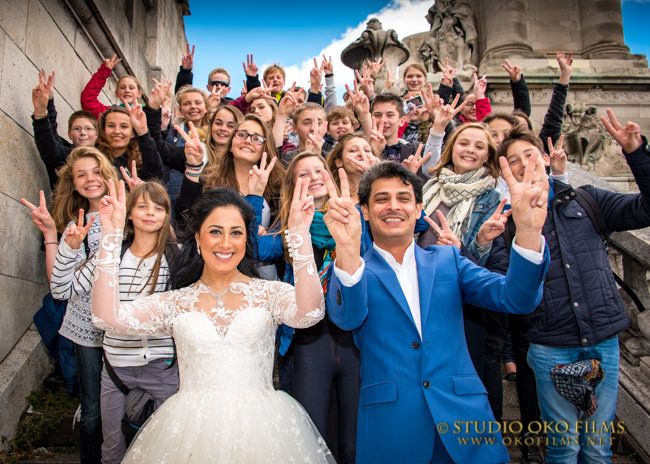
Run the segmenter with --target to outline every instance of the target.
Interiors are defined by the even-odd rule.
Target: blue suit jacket
[[[463,302],[493,310],[514,313],[532,312],[541,300],[543,279],[549,260],[547,249],[543,264],[535,265],[513,251],[507,276],[492,273],[461,256],[455,246],[433,246],[425,250],[415,246],[423,337],[418,333],[405,297],[394,272],[383,258],[372,247],[364,257],[366,266],[362,279],[353,287],[343,287],[334,274],[327,296],[327,309],[331,320],[344,330],[355,330],[355,340],[361,352],[361,389],[357,436],[357,463],[395,462],[428,463],[432,459],[437,431],[450,457],[457,463],[501,463],[510,461],[494,423],[490,432],[489,422],[494,420],[487,398],[487,393],[471,362],[465,341],[462,311]]]

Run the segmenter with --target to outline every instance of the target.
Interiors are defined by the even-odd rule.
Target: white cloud
[[[429,31],[429,25],[425,17],[429,8],[432,4],[432,0],[394,0],[387,6],[376,12],[369,14],[366,19],[355,26],[349,28],[339,38],[334,40],[318,53],[319,63],[323,55],[332,57],[338,101],[342,104],[342,97],[346,83],[351,85],[353,81],[353,71],[342,63],[340,59],[341,53],[346,46],[359,37],[366,28],[367,21],[376,17],[382,24],[383,30],[394,29],[400,40],[407,36],[420,32]],[[297,85],[309,87],[309,73],[313,66],[313,58],[298,64],[285,66],[287,87],[295,81]],[[264,63],[259,69],[264,69],[272,63]]]

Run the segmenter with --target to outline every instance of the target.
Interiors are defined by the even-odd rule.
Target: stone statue
[[[345,48],[341,54],[341,60],[347,66],[351,68],[360,70],[365,62],[369,60],[377,60],[382,56],[388,63],[393,62],[395,66],[403,63],[409,58],[410,54],[409,50],[399,40],[396,32],[392,29],[384,32],[380,20],[373,18],[368,21],[366,30],[362,32],[361,36]]]
[[[564,147],[570,161],[577,163],[591,171],[598,173],[607,165],[608,171],[622,163],[619,154],[620,148],[602,124],[597,113],[597,108],[593,106],[586,107],[582,104],[566,104],[565,119],[562,130],[565,135]]]
[[[429,54],[433,56],[429,59],[432,72],[438,72],[440,68],[440,62],[447,58],[459,70],[475,71],[478,59],[477,54],[477,43],[478,35],[472,10],[467,0],[437,0],[433,6],[429,9],[426,18],[431,27],[429,36],[421,45],[419,51],[421,56]]]

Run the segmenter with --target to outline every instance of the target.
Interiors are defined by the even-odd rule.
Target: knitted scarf
[[[495,187],[495,179],[490,175],[485,167],[462,174],[457,174],[448,167],[444,167],[440,172],[437,178],[430,179],[423,188],[423,209],[427,215],[432,215],[441,203],[451,208],[446,219],[453,233],[462,241],[468,231],[471,213],[476,198]]]

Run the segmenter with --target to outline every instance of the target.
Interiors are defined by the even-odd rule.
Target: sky
[[[370,18],[376,17],[381,21],[384,30],[394,29],[400,39],[412,34],[430,30],[425,16],[433,0],[331,0],[327,2],[274,2],[250,0],[240,4],[236,1],[189,0],[191,15],[185,17],[186,35],[190,44],[196,46],[194,61],[194,86],[205,88],[208,74],[214,67],[224,67],[231,75],[231,98],[239,95],[244,77],[242,62],[246,60],[246,53],[252,53],[259,70],[260,78],[265,67],[275,62],[281,64],[287,73],[287,87],[294,81],[299,85],[309,87],[309,71],[313,66],[313,57],[332,56],[338,97],[341,103],[345,83],[352,83],[352,71],[340,62],[341,51],[361,34]],[[642,53],[650,57],[650,39],[647,34],[647,21],[650,16],[650,0],[623,0],[622,7],[625,42],[633,53]]]

